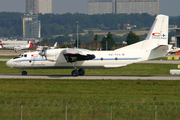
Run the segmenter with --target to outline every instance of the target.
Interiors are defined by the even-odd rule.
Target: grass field
[[[142,80],[134,81],[130,80],[126,81],[120,80],[116,81],[108,80],[57,80],[35,79],[0,79],[0,98],[11,99],[57,99],[57,98],[69,100],[116,100],[114,99],[121,100],[136,100],[140,101],[150,99],[152,100],[155,97],[160,100],[179,100],[180,92],[180,81],[140,81]]]
[[[0,55],[0,59],[10,59],[18,56],[19,55]]]
[[[0,114],[2,119],[20,119],[20,105],[22,105],[24,100],[29,102],[27,103],[32,105],[31,102],[36,101],[32,106],[28,106],[24,103],[23,114],[23,118],[28,120],[33,119],[40,120],[44,119],[49,120],[54,120],[58,119],[65,120],[65,105],[68,105],[67,115],[68,119],[75,120],[109,120],[110,116],[111,106],[109,105],[112,101],[116,101],[112,109],[113,111],[113,119],[120,119],[125,120],[130,119],[137,120],[141,119],[146,120],[150,120],[154,119],[154,106],[148,107],[152,104],[147,104],[146,101],[150,100],[158,103],[157,108],[158,119],[168,120],[171,119],[179,119],[180,115],[178,113],[180,112],[179,108],[180,104],[176,104],[175,107],[168,107],[169,102],[163,102],[166,101],[174,101],[179,100],[180,92],[180,81],[145,81],[139,80],[135,81],[129,80],[126,81],[122,80],[71,80],[57,80],[35,79],[0,79],[0,106],[4,106],[0,110]],[[136,109],[133,105],[128,107],[127,105],[130,101],[139,101]],[[81,101],[77,104],[79,108],[76,108],[74,104],[66,101]],[[102,101],[104,102],[101,107],[93,108]],[[18,101],[22,101],[15,106],[15,102],[11,103],[10,101]],[[53,105],[58,103],[58,101],[61,101],[59,106]],[[7,108],[7,104],[11,104],[11,106]],[[84,100],[86,104],[81,105]],[[119,105],[124,106],[121,109]],[[142,106],[145,102],[147,105]],[[124,101],[122,105],[120,101]],[[41,103],[41,107],[37,106]],[[81,108],[86,107],[86,110]]]

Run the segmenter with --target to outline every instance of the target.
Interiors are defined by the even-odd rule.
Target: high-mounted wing
[[[79,49],[67,49],[63,50],[64,54],[63,52],[65,58],[67,61],[68,62],[82,61],[87,60],[91,60],[95,58],[95,55],[91,53],[90,52],[89,50]]]

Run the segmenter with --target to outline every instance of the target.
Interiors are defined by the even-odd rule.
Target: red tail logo
[[[31,48],[33,44],[32,43],[31,41],[30,44],[29,48]]]
[[[3,45],[1,40],[0,43],[0,48],[3,48]]]
[[[30,42],[29,48],[35,48],[36,47],[35,42]]]

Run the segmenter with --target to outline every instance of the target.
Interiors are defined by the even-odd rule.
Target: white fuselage
[[[5,64],[10,67],[20,69],[44,69],[44,68],[48,69],[52,69],[57,68],[57,69],[64,68],[74,68],[75,65],[78,68],[97,69],[100,68],[117,68],[125,66],[129,64],[130,64],[146,60],[148,59],[145,55],[147,51],[125,51],[91,51],[95,56],[95,58],[91,60],[79,61],[71,63],[68,63],[65,58],[62,51],[65,49],[55,49],[56,51],[55,60],[47,59],[43,56],[39,55],[39,52],[35,51],[36,52],[29,52],[21,54],[18,58],[14,58],[10,60]]]

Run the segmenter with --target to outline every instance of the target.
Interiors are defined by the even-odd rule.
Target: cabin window
[[[25,54],[24,57],[27,57],[27,54]]]
[[[103,60],[103,58],[100,59]]]
[[[116,60],[118,60],[117,56],[115,59]]]

